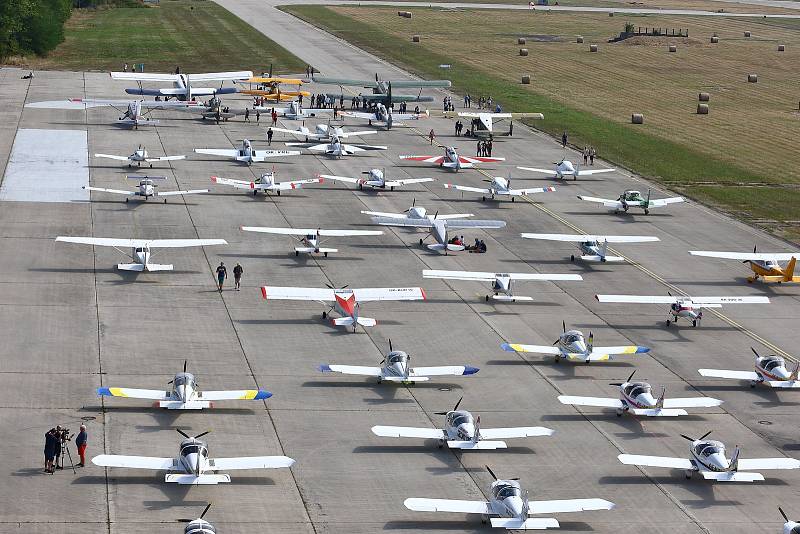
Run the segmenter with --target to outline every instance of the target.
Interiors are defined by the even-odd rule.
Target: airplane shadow
[[[473,521],[466,522],[462,521],[442,521],[438,520],[428,521],[398,521],[389,521],[384,525],[383,530],[397,530],[420,531],[439,531],[443,530],[447,531],[472,532],[477,533],[487,531],[479,521],[475,520],[473,526]]]

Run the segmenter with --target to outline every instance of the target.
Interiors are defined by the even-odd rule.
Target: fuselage
[[[755,372],[762,380],[775,381],[786,381],[796,379],[793,375],[787,368],[784,358],[774,355],[757,357],[755,361]]]
[[[184,530],[184,534],[216,534],[216,530],[214,526],[209,522],[199,518],[189,522]]]
[[[517,481],[511,480],[496,480],[490,487],[492,507],[495,513],[503,517],[508,517],[526,519],[527,515],[525,500],[523,497],[521,487]]]
[[[465,410],[455,410],[447,413],[446,418],[446,426],[445,431],[450,439],[462,441],[477,441],[480,437],[475,418],[471,413]]]
[[[730,460],[726,457],[724,444],[718,441],[712,440],[697,440],[691,443],[689,448],[692,460],[700,467],[717,472],[727,471],[730,467]]]
[[[132,249],[132,257],[136,263],[148,266],[151,254],[149,247],[137,247]]]
[[[651,409],[657,407],[658,401],[652,394],[652,389],[649,383],[643,382],[625,382],[620,387],[620,397],[623,403],[631,407],[636,408]]]
[[[558,345],[559,348],[563,354],[585,354],[589,352],[589,347],[582,332],[577,330],[569,330],[560,335]]]
[[[177,400],[184,403],[197,399],[197,386],[194,376],[190,373],[183,372],[175,375],[172,385],[173,387],[173,397]]]
[[[179,455],[181,467],[186,472],[198,476],[209,468],[208,455],[208,450],[205,443],[195,438],[187,438],[181,442]]]

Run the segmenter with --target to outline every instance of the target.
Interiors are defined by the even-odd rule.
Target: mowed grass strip
[[[747,67],[741,67],[744,88],[734,87],[732,79],[715,82],[713,72],[696,72],[691,63],[660,66],[652,54],[656,47],[606,44],[611,31],[596,19],[576,20],[573,15],[540,15],[526,20],[527,12],[502,12],[507,19],[494,12],[420,10],[412,20],[398,18],[394,9],[292,5],[281,8],[317,26],[425,78],[450,78],[456,92],[492,96],[507,111],[541,111],[546,117],[533,126],[557,137],[567,129],[572,145],[594,145],[602,157],[645,176],[664,182],[693,198],[728,209],[747,219],[789,221],[800,220],[800,205],[793,203],[776,204],[759,199],[773,197],[783,183],[800,182],[800,167],[792,143],[799,133],[795,113],[787,109],[777,118],[769,112],[755,124],[747,121],[748,114],[758,115],[757,107],[768,104],[754,97],[756,84],[746,84]],[[768,184],[772,187],[748,187],[749,210],[742,210],[717,188],[695,187],[700,181],[721,184]],[[652,64],[641,81],[624,67],[628,59],[604,59],[618,53],[614,46],[648,53],[642,61]],[[701,117],[693,114],[699,90],[710,90],[714,108],[731,108],[725,120],[720,111]],[[673,97],[661,96],[659,89],[688,73],[700,80],[701,87],[670,88]],[[517,35],[529,35],[529,58],[518,57]],[[645,126],[629,124],[631,112],[645,113]],[[566,27],[552,35],[546,26],[561,18]],[[671,99],[684,109],[679,116],[671,108],[658,112]],[[534,80],[530,87],[519,84],[521,74],[533,74]],[[588,53],[589,42],[600,42],[601,53]],[[665,44],[657,48],[666,61],[672,61]],[[556,35],[556,42],[536,42],[531,39]],[[785,23],[766,26],[771,31],[786,31]],[[571,42],[579,33],[587,38],[582,46]],[[743,91],[735,102],[726,101],[730,92]],[[625,20],[606,16],[619,30]],[[423,43],[411,43],[410,35],[421,34]],[[737,20],[732,22],[756,28],[760,21],[749,24]],[[554,51],[559,47],[567,50],[562,58]],[[616,121],[607,115],[610,109],[616,110]],[[734,30],[728,30],[727,39],[734,40]],[[439,64],[451,64],[450,70],[440,69]],[[658,113],[672,116],[661,120]]]
[[[65,27],[66,39],[55,51],[45,58],[27,58],[31,68],[92,71],[121,70],[123,64],[133,65],[143,63],[147,72],[169,72],[179,65],[184,72],[198,72],[240,70],[267,71],[272,62],[276,72],[304,72],[305,64],[292,54],[219,5],[207,0],[162,0],[157,7],[124,7],[92,10],[77,8]]]

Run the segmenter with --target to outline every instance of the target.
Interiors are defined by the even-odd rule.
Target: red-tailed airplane
[[[474,157],[460,156],[455,147],[444,147],[444,155],[439,156],[427,155],[402,155],[398,157],[402,160],[407,160],[418,161],[435,165],[445,168],[456,170],[471,168],[478,163],[488,163],[505,161],[505,158],[499,157]]]

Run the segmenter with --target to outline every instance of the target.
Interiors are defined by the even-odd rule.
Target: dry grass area
[[[413,33],[423,36],[419,47],[451,57],[487,75],[518,84],[522,74],[532,74],[532,84],[525,89],[545,94],[566,105],[620,123],[629,123],[631,113],[644,113],[645,123],[640,130],[732,163],[757,175],[765,182],[800,185],[800,160],[796,147],[800,132],[799,98],[800,21],[708,17],[630,16],[583,13],[542,13],[523,11],[476,12],[464,10],[425,10],[410,20],[398,17],[394,9],[347,7],[330,8],[407,41]],[[647,38],[611,44],[606,41],[623,29],[626,20],[641,27],[688,28],[690,39]],[[709,116],[696,115],[697,96],[700,91],[711,93]],[[518,56],[517,36],[527,36],[529,57]],[[748,83],[747,74],[758,73],[758,83]],[[667,52],[668,43],[678,44],[677,54]],[[589,43],[599,44],[598,53],[589,53]],[[713,32],[720,36],[719,44],[709,43]],[[576,44],[576,35],[584,36],[585,44]],[[778,43],[786,45],[786,52],[777,52]],[[729,184],[742,181],[735,176],[729,176]],[[744,38],[744,31],[753,32],[750,38]]]

